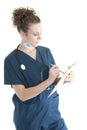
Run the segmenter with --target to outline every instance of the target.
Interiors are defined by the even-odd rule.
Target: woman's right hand
[[[53,83],[57,77],[58,78],[60,76],[59,67],[56,65],[52,65],[52,66],[49,70],[49,75],[48,79],[49,79],[51,83]]]

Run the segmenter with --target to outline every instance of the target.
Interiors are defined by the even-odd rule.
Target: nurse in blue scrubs
[[[60,75],[58,66],[56,65],[53,57],[51,53],[50,49],[38,45],[39,41],[41,38],[42,30],[41,25],[41,21],[34,10],[30,8],[18,8],[13,11],[13,15],[12,19],[14,26],[16,26],[21,38],[21,42],[16,49],[15,49],[11,52],[6,57],[4,61],[4,83],[10,85],[14,89],[15,93],[12,99],[15,107],[14,108],[14,115],[13,119],[16,129],[17,130],[68,130],[59,110],[58,105],[59,107],[59,96],[57,92],[54,92],[49,98],[49,95],[54,88],[56,84],[56,79],[58,83],[59,78],[60,80]],[[71,75],[69,74],[68,78],[65,79],[65,81],[71,82]]]

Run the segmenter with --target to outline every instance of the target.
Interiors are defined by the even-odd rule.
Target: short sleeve
[[[54,58],[50,49],[48,47],[47,52],[47,56],[48,60],[50,63],[51,64],[56,64]]]
[[[14,59],[9,60],[9,59],[6,58],[4,61],[4,84],[10,84],[8,85],[19,84],[23,84],[22,77],[20,72],[17,67],[16,63],[14,63]]]

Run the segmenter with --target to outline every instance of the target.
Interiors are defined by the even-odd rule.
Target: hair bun
[[[21,28],[24,32],[23,27],[26,26],[27,26],[26,30],[28,27],[29,23],[32,24],[32,23],[36,23],[40,22],[40,19],[37,15],[34,9],[32,8],[30,8],[26,7],[28,8],[21,7],[19,8],[14,9],[13,13],[12,22],[13,20],[13,25],[16,26],[17,26],[18,30],[18,32]]]

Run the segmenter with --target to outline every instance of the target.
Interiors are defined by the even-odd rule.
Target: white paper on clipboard
[[[72,71],[73,67],[77,64],[78,61],[77,61],[73,63],[65,72],[58,83],[57,82],[57,86],[55,86],[55,87],[49,95],[48,97],[49,97],[56,91],[58,91],[58,86],[61,86],[64,82],[64,81],[68,74]]]

